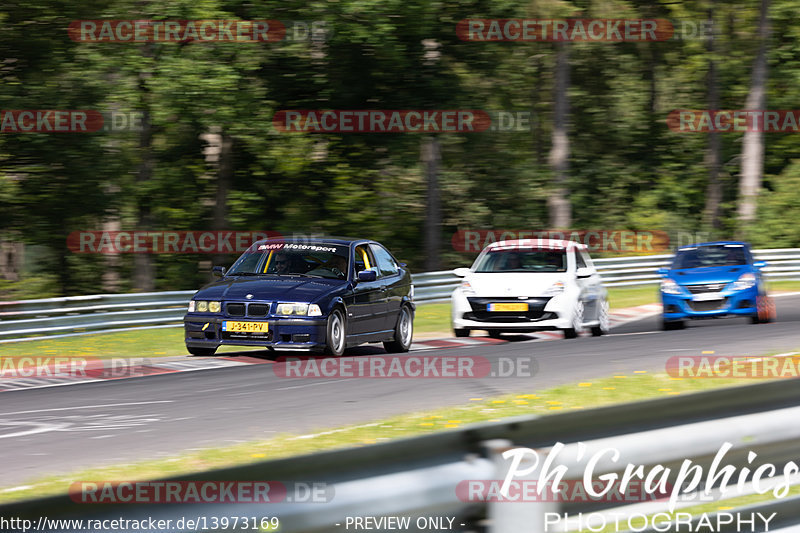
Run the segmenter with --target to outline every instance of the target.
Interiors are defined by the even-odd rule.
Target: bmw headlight
[[[565,285],[563,281],[558,281],[544,291],[544,295],[553,296],[561,293],[565,290]]]
[[[661,292],[665,294],[677,295],[682,294],[680,287],[675,281],[669,278],[664,278],[661,283]]]
[[[221,301],[215,301],[191,300],[189,303],[188,311],[193,312],[206,313],[204,312],[219,313],[221,310]]]
[[[756,276],[752,273],[744,273],[735,281],[729,286],[733,290],[743,290],[751,288],[756,285]]]
[[[316,304],[298,303],[279,303],[275,312],[279,315],[288,316],[321,316],[322,314],[320,307]]]

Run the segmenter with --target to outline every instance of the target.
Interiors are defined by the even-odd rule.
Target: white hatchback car
[[[486,247],[478,256],[471,268],[458,268],[453,272],[464,279],[452,294],[452,326],[456,337],[468,337],[471,330],[485,330],[494,338],[505,332],[528,332],[548,330],[562,330],[565,338],[575,338],[588,327],[594,337],[602,335],[609,330],[609,308],[607,293],[584,245],[569,241],[541,239],[525,239],[496,242]]]

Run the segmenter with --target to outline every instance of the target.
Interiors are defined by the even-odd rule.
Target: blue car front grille
[[[227,315],[231,317],[265,317],[269,314],[270,304],[268,303],[245,303],[231,302],[226,304]]]
[[[696,301],[690,301],[689,304],[692,310],[698,312],[704,312],[720,310],[727,306],[727,298],[723,299],[706,301],[694,302]]]
[[[248,305],[247,315],[253,317],[263,317],[267,315],[269,311],[269,304],[258,304],[254,303]]]
[[[715,283],[711,284],[705,284],[685,285],[685,288],[692,294],[698,294],[718,292],[724,288],[726,284],[724,283]]]
[[[234,316],[238,317],[245,316],[245,304],[241,303],[228,303],[226,306],[228,316]]]

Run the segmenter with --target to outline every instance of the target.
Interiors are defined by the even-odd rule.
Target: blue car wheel
[[[344,316],[342,312],[339,308],[335,308],[328,318],[327,324],[326,345],[326,353],[338,357],[343,355],[346,345],[346,325]]]

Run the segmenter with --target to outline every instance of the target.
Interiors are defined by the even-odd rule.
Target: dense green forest
[[[20,282],[0,282],[0,296],[10,297],[139,290],[191,289],[207,279],[211,263],[230,264],[236,257],[183,254],[124,254],[117,256],[72,253],[66,243],[71,232],[95,230],[258,230],[291,233],[367,236],[383,242],[415,271],[464,266],[475,256],[452,249],[451,235],[466,228],[546,229],[550,228],[659,230],[745,238],[760,247],[800,246],[800,139],[796,133],[680,133],[667,127],[668,114],[677,109],[796,109],[800,96],[800,0],[723,1],[505,0],[285,0],[277,1],[165,0],[9,0],[0,5],[0,110],[93,110],[136,119],[136,127],[90,133],[0,133],[0,241],[26,244],[26,268]],[[280,110],[434,110],[463,109],[528,113],[530,128],[468,133],[287,133],[275,128],[273,118]],[[675,29],[670,39],[641,42],[484,42],[462,40],[455,29],[461,20],[473,19],[560,18],[667,19]],[[68,28],[76,20],[281,20],[287,32],[278,42],[87,42],[71,38]]]

